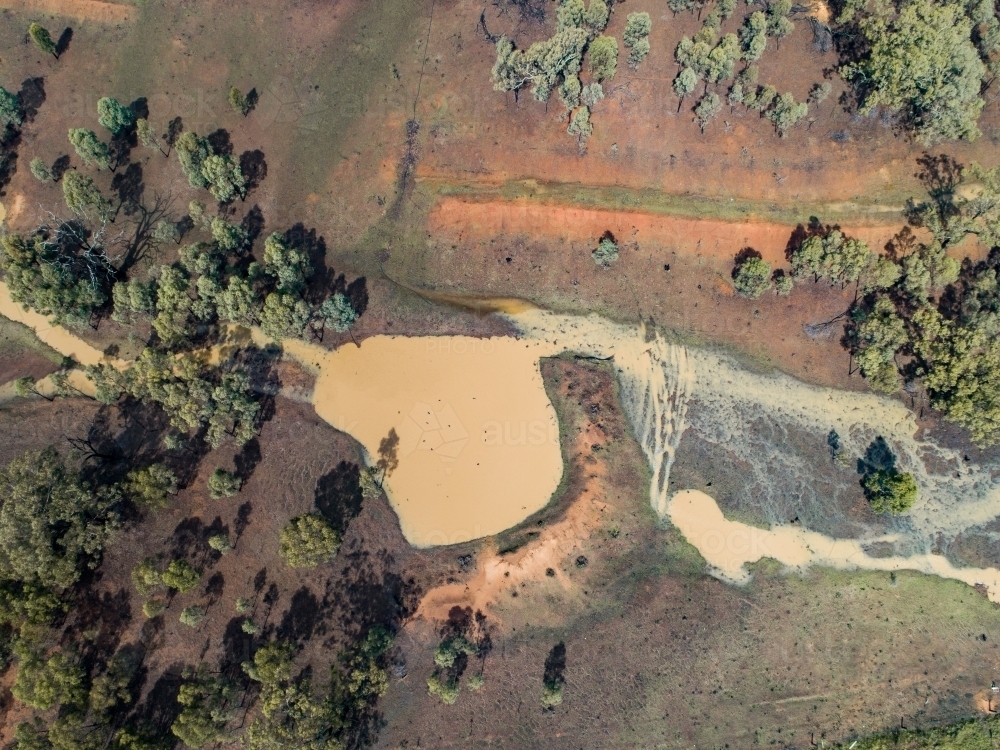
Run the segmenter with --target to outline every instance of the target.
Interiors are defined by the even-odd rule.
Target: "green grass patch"
[[[620,211],[641,211],[647,213],[701,219],[712,219],[736,222],[760,220],[792,225],[808,222],[810,217],[815,216],[826,222],[848,222],[865,225],[896,224],[903,220],[902,209],[908,195],[892,196],[894,202],[886,203],[886,196],[858,198],[851,202],[800,202],[783,204],[767,201],[668,193],[653,189],[637,189],[543,182],[532,180],[509,181],[497,186],[481,183],[455,183],[442,180],[426,180],[421,183],[425,190],[441,197],[459,197],[476,201],[527,199],[543,205],[571,205],[575,207]]]

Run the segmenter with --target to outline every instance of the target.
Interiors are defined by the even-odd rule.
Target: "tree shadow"
[[[903,226],[886,244],[884,248],[889,259],[895,262],[900,260],[905,256],[910,254],[915,251],[918,243],[917,238],[910,226]]]
[[[389,476],[399,465],[398,451],[400,439],[394,428],[391,428],[387,436],[380,441],[378,452],[379,457],[376,464],[378,469],[382,472],[383,477]]]
[[[136,119],[148,119],[149,115],[148,99],[144,96],[136,99],[128,105],[128,108]]]
[[[259,101],[259,94],[255,87],[246,94],[245,98],[247,109],[247,115],[254,110]]]
[[[891,472],[895,471],[896,457],[889,445],[882,436],[878,436],[867,448],[864,456],[858,459],[857,470],[859,474],[866,475],[881,470]]]
[[[136,707],[134,714],[141,722],[152,726],[165,736],[169,736],[170,727],[176,719],[181,710],[181,705],[176,701],[183,679],[184,663],[174,662],[162,673],[148,693],[144,701]]]
[[[112,171],[117,171],[117,169],[123,165],[130,165],[131,153],[134,148],[138,145],[138,141],[136,131],[134,125],[122,131],[112,137],[109,144],[112,163]]]
[[[46,100],[45,83],[44,78],[40,77],[29,78],[22,82],[20,89],[17,95],[21,104],[24,121],[29,123],[33,122],[38,110]]]
[[[253,507],[251,501],[247,501],[239,506],[234,524],[234,530],[237,540],[241,538],[246,529],[249,524],[249,521]]]
[[[248,247],[252,245],[262,233],[265,227],[265,219],[262,211],[256,203],[246,214],[241,221],[240,227],[247,233],[247,243]]]
[[[164,135],[164,139],[168,147],[168,154],[175,144],[184,129],[182,117],[178,116],[168,121],[167,129]]]
[[[126,210],[126,214],[139,215],[134,225],[126,254],[120,265],[121,273],[127,272],[133,265],[157,252],[160,246],[153,236],[156,225],[162,220],[169,222],[172,205],[172,200],[169,195],[165,197],[155,192],[152,203],[148,204],[140,199],[131,203],[132,209]],[[140,197],[144,191],[144,185],[140,183],[136,190]],[[131,164],[125,174],[132,170]],[[141,171],[137,177],[141,180]]]
[[[239,165],[245,181],[247,194],[256,189],[267,176],[267,164],[264,152],[258,149],[243,152],[240,156],[239,161]]]
[[[140,163],[130,163],[124,171],[114,175],[111,184],[111,189],[117,193],[120,207],[127,217],[139,212],[145,187],[143,180],[143,170]]]
[[[262,459],[260,444],[258,439],[254,437],[243,446],[240,453],[234,456],[235,472],[243,484],[250,478]]]
[[[260,593],[263,589],[267,581],[267,570],[266,567],[259,570],[255,575],[253,584],[255,593]]]
[[[283,640],[302,642],[310,640],[317,628],[323,616],[323,610],[317,597],[311,590],[304,586],[293,594],[288,610],[284,614],[277,630],[278,637]]]
[[[953,200],[955,189],[962,180],[963,165],[951,156],[943,153],[935,156],[925,151],[916,161],[921,170],[915,175],[930,197],[936,202]]]
[[[233,618],[228,622],[222,637],[222,655],[220,661],[220,668],[229,678],[243,678],[241,664],[252,659],[255,643],[253,637],[243,631],[242,626],[246,618],[241,615]]]
[[[207,537],[206,528],[202,520],[197,517],[190,517],[180,522],[175,528],[171,540],[170,554],[172,558],[182,558],[192,560],[205,557],[206,541]]]
[[[343,535],[352,519],[357,516],[362,507],[363,499],[359,478],[360,470],[357,464],[341,461],[337,467],[320,478],[316,486],[314,496],[315,508]]]
[[[562,685],[565,681],[566,657],[566,647],[564,642],[559,642],[550,651],[545,661],[544,666],[543,682],[549,686],[553,686]]]
[[[130,603],[130,592],[123,588],[115,592],[104,591],[102,595],[88,592],[86,596],[78,596],[74,601],[73,625],[61,635],[65,643],[84,644],[82,656],[89,672],[96,665],[105,664],[117,650],[120,640],[132,618]],[[97,635],[86,639],[81,637],[83,632]]]
[[[213,605],[223,596],[225,585],[225,578],[221,572],[216,572],[207,580],[205,593],[208,598],[208,607]]]
[[[68,50],[74,34],[74,30],[70,27],[66,27],[60,35],[56,45],[56,58],[61,57],[62,54]]]
[[[357,313],[359,317],[364,314],[367,308],[369,300],[366,277],[359,277],[347,285],[345,274],[341,274],[335,278],[330,286],[332,293],[340,293],[345,295],[353,308]],[[331,276],[334,274],[331,268]]]
[[[327,581],[322,607],[337,611],[341,628],[347,636],[357,641],[375,625],[380,625],[390,632],[396,632],[401,621],[415,612],[422,592],[420,587],[412,577],[405,579],[395,570],[395,560],[388,551],[382,550],[374,554],[366,550],[358,550],[345,554],[342,548],[343,566],[339,580],[332,578]]]
[[[70,168],[71,162],[71,157],[67,154],[63,154],[54,161],[51,167],[52,178],[56,182],[60,181],[65,173]]]
[[[208,135],[207,140],[213,152],[216,154],[224,156],[232,156],[234,149],[229,132],[224,128],[219,128]]]
[[[10,182],[17,170],[18,152],[11,147],[0,149],[0,196],[6,195],[4,189]]]

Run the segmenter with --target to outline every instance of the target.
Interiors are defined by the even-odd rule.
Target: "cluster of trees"
[[[787,296],[792,290],[796,279],[826,280],[832,285],[839,284],[842,288],[849,284],[857,283],[859,291],[866,293],[887,289],[895,284],[902,274],[900,267],[890,259],[873,252],[864,241],[845,236],[838,228],[816,226],[809,236],[805,237],[791,253],[791,274],[778,270],[772,273],[771,265],[754,253],[743,252],[737,258],[733,274],[735,290],[742,296],[755,299],[774,286],[778,296]],[[953,271],[957,271],[957,263],[943,257],[940,261]],[[922,255],[902,262],[914,267]]]
[[[187,177],[191,188],[207,188],[214,198],[223,204],[233,201],[236,197],[245,198],[247,186],[239,164],[230,154],[216,153],[208,139],[200,136],[193,132],[188,131],[181,134],[174,144],[182,170]]]
[[[0,242],[0,268],[15,300],[63,324],[83,326],[107,314],[122,324],[153,332],[145,349],[131,366],[120,371],[108,363],[86,369],[101,402],[114,403],[126,395],[161,407],[172,425],[162,439],[168,450],[183,449],[193,435],[215,447],[228,437],[243,445],[253,435],[260,408],[238,356],[214,366],[203,350],[215,342],[222,323],[258,324],[273,338],[349,330],[360,314],[343,292],[317,300],[306,295],[313,272],[308,249],[295,245],[291,235],[271,234],[264,242],[260,263],[249,256],[254,238],[245,224],[232,223],[226,203],[246,195],[247,183],[237,162],[196,134],[183,132],[177,121],[163,138],[132,109],[108,97],[98,103],[98,121],[111,138],[82,127],[69,131],[69,139],[84,169],[56,170],[37,158],[31,173],[44,181],[60,180],[71,220],[58,219],[27,234],[6,233]],[[11,691],[23,704],[49,715],[20,725],[15,744],[24,750],[161,750],[174,740],[128,723],[142,657],[125,648],[109,660],[93,661],[90,644],[77,653],[53,627],[68,610],[83,572],[98,565],[107,542],[136,507],[163,509],[178,490],[178,478],[165,463],[112,463],[93,451],[100,468],[81,477],[51,449],[22,455],[0,474],[0,669],[15,659],[19,669]],[[251,747],[269,748],[328,738],[333,748],[385,689],[388,680],[380,664],[392,638],[378,627],[342,657],[328,696],[315,698],[318,721],[295,727],[309,686],[299,680],[270,684],[272,701],[253,726]],[[173,220],[157,200],[157,210],[127,203],[121,185],[136,180],[136,163],[120,174],[136,141],[167,156],[174,149],[191,186],[207,189],[221,205],[217,216],[208,216],[202,203],[192,202],[187,219]],[[173,735],[191,747],[234,736],[231,709],[248,688],[201,669],[185,673]],[[174,593],[196,590],[203,572],[185,559],[144,559],[131,573],[147,618],[161,615]],[[315,565],[336,554],[340,535],[320,516],[294,518],[281,537],[282,555],[294,565]],[[191,231],[203,233],[201,240],[179,247],[177,263],[155,265],[146,279],[129,274],[139,258],[134,243],[177,244]],[[124,216],[140,213],[126,257],[110,254],[111,241],[105,233],[124,205]],[[0,121],[4,139],[15,136],[25,117],[19,97],[0,88]],[[207,481],[212,498],[232,496],[240,490],[240,477],[218,468]],[[207,608],[194,602],[180,612],[180,622],[194,628],[206,617]],[[222,555],[233,549],[228,535],[211,535],[207,546]],[[52,377],[57,396],[72,393],[65,371]],[[98,184],[109,172],[117,200],[106,198]],[[40,26],[30,36],[43,49],[52,40]],[[39,393],[29,377],[17,383],[18,394]],[[379,488],[374,475],[367,473],[366,497]],[[242,630],[254,636],[260,628],[248,618]],[[236,103],[249,112],[249,95]],[[237,611],[250,610],[242,599]]]
[[[77,242],[77,233],[73,227],[63,225],[54,232],[43,230],[27,238],[13,233],[0,237],[0,265],[12,299],[52,318],[55,323],[75,327],[88,326],[95,311],[106,303],[115,270],[100,245],[88,243],[82,245]]]
[[[758,258],[738,257],[733,284],[743,296],[756,297],[777,283],[779,293],[787,293],[795,280],[825,281],[843,287],[853,283],[858,293],[848,312],[846,343],[863,377],[874,391],[890,394],[905,386],[910,394],[925,390],[933,408],[968,431],[974,444],[984,447],[1000,443],[1000,203],[1000,168],[988,170],[974,163],[964,168],[946,157],[922,159],[931,188],[929,201],[908,203],[909,222],[927,231],[928,239],[921,243],[907,226],[892,240],[885,255],[873,252],[866,243],[816,221],[791,254],[791,274],[770,273],[770,265]],[[993,249],[985,262],[957,261],[948,251],[970,234]],[[892,487],[893,477],[877,477],[878,487]]]
[[[127,498],[139,504],[159,499],[149,489],[154,484],[161,489],[174,481],[161,470],[148,467],[134,471],[123,484],[97,485],[86,482],[51,449],[25,453],[0,472],[0,491],[5,499],[0,508],[0,655],[4,668],[12,657],[17,659],[18,674],[10,690],[18,700],[39,711],[58,710],[50,721],[23,722],[16,731],[17,747],[35,750],[111,747],[122,750],[145,750],[153,747],[132,727],[120,722],[120,714],[136,697],[130,689],[138,664],[134,654],[122,649],[103,666],[103,673],[88,676],[79,653],[71,648],[61,648],[52,624],[67,611],[83,571],[98,566],[105,547],[122,522]]]
[[[808,103],[796,101],[791,93],[780,94],[770,85],[758,86],[758,68],[754,64],[763,55],[769,37],[782,38],[795,29],[788,16],[792,8],[790,0],[777,0],[768,4],[766,11],[755,11],[746,18],[738,33],[728,33],[718,39],[721,24],[732,15],[735,9],[734,0],[720,0],[706,17],[701,28],[693,38],[683,36],[675,51],[675,60],[681,68],[673,83],[673,89],[679,100],[679,111],[686,97],[694,93],[700,82],[705,84],[704,92],[694,105],[695,118],[703,132],[722,107],[722,100],[718,93],[709,90],[709,86],[733,80],[726,99],[731,106],[741,104],[767,117],[781,136],[808,114]],[[741,60],[746,64],[738,74],[735,69]]]
[[[427,680],[429,694],[438,697],[447,705],[452,705],[457,701],[463,685],[473,692],[478,691],[485,684],[484,673],[486,658],[492,649],[492,639],[486,616],[477,610],[474,615],[471,608],[454,607],[449,613],[449,620],[441,632],[442,638],[433,655],[435,669]],[[471,659],[479,660],[478,667],[472,674],[465,676]]]
[[[533,43],[527,50],[518,49],[512,40],[503,35],[496,43],[497,57],[491,73],[495,90],[517,92],[530,83],[534,99],[547,102],[553,90],[557,90],[565,111],[569,134],[577,137],[582,144],[592,132],[590,117],[593,106],[605,96],[603,86],[616,75],[619,52],[617,39],[602,34],[610,18],[610,6],[603,0],[591,0],[587,6],[583,0],[559,0],[556,33],[549,39]],[[648,13],[632,13],[627,17],[624,44],[630,50],[628,63],[631,67],[636,68],[649,52],[648,37],[651,25]],[[589,83],[585,84],[580,79],[585,56],[588,63]]]
[[[264,333],[276,339],[305,336],[310,332],[318,333],[327,326],[339,332],[347,331],[359,316],[344,293],[335,293],[318,305],[311,305],[305,298],[307,283],[314,273],[307,251],[293,246],[285,236],[274,232],[265,239],[262,262],[243,260],[250,242],[247,230],[219,216],[208,218],[203,204],[196,201],[189,205],[189,215],[193,223],[210,233],[212,240],[192,243],[179,248],[179,263],[152,267],[147,283],[135,278],[116,283],[112,291],[116,319],[124,323],[148,317],[162,346],[172,349],[189,346],[204,335],[199,335],[220,322],[260,326]]]
[[[109,364],[87,366],[86,372],[96,385],[96,397],[104,403],[115,403],[126,393],[137,399],[156,403],[166,412],[173,427],[185,434],[202,434],[205,441],[213,447],[219,447],[228,435],[239,445],[243,445],[253,437],[260,406],[251,393],[248,374],[240,369],[224,370],[205,363],[204,359],[195,354],[177,355],[147,346],[132,366],[122,371]]]
[[[651,29],[651,20],[648,12],[638,12],[636,13],[629,13],[626,19],[626,25],[623,35],[623,45],[630,50],[628,64],[634,71],[650,52],[650,44],[648,40]]]
[[[850,0],[837,21],[848,27],[846,32],[864,38],[864,55],[840,68],[841,76],[855,85],[862,115],[881,107],[899,115],[903,124],[924,144],[955,139],[975,139],[980,133],[976,122],[984,106],[982,95],[986,79],[992,80],[1000,70],[1000,26],[992,0],[970,0],[966,2],[941,2],[937,0],[910,0],[896,4],[874,3],[869,10],[867,0]]]
[[[444,704],[451,705],[456,702],[461,691],[461,683],[465,662],[471,658],[480,658],[484,655],[481,644],[472,642],[462,634],[456,634],[445,638],[436,649],[434,655],[435,670],[427,680],[429,694],[440,698]],[[466,687],[474,692],[479,690],[485,682],[482,670],[466,678],[465,683]],[[457,664],[461,667],[456,669]]]
[[[243,667],[247,675],[260,686],[260,714],[248,727],[243,738],[248,750],[275,750],[286,747],[338,748],[343,745],[352,727],[360,723],[366,713],[388,687],[388,678],[383,665],[385,655],[392,646],[393,638],[384,628],[375,625],[358,644],[340,655],[339,664],[332,667],[329,687],[325,695],[318,692],[310,679],[301,673],[293,678],[295,647],[291,644],[275,641],[262,646]]]
[[[948,249],[968,234],[977,235],[982,243],[995,247],[1000,239],[1000,169],[986,170],[975,164],[958,172],[958,181],[977,184],[973,196],[964,198],[956,194],[957,183],[939,191],[926,203],[910,205],[911,220],[930,231],[931,241],[919,244],[908,231],[896,239],[892,261],[898,269],[885,275],[885,281],[894,280],[883,288],[872,290],[852,307],[849,340],[863,374],[875,390],[895,392],[904,378],[913,387],[922,383],[934,408],[969,431],[974,442],[982,446],[1000,443],[1000,376],[996,367],[1000,361],[1000,288],[996,282],[1000,256],[995,248],[986,261],[961,265],[947,254]]]

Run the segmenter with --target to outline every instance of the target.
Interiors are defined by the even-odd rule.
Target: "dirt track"
[[[667,216],[648,213],[579,208],[533,203],[526,200],[475,202],[446,197],[432,211],[428,219],[428,231],[462,239],[491,238],[500,235],[524,235],[535,239],[550,238],[568,241],[593,242],[609,229],[619,241],[637,242],[641,245],[652,244],[682,252],[731,259],[741,248],[752,247],[770,262],[779,264],[785,261],[785,250],[793,227],[769,222],[735,222]],[[874,249],[880,249],[900,229],[896,224],[876,227],[844,227],[845,233],[867,241]]]

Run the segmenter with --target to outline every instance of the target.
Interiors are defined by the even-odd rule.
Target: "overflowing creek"
[[[319,417],[360,441],[370,462],[389,467],[384,487],[408,541],[421,547],[449,544],[492,535],[517,524],[549,503],[563,473],[558,423],[541,377],[540,359],[568,352],[609,362],[619,380],[621,404],[651,468],[649,503],[662,518],[670,520],[703,555],[713,575],[738,585],[750,579],[746,565],[767,556],[795,569],[819,564],[841,569],[914,570],[987,587],[990,599],[1000,602],[1000,570],[958,567],[931,551],[936,540],[975,530],[991,539],[987,526],[1000,516],[1000,467],[978,464],[920,434],[912,412],[893,399],[808,385],[782,374],[751,372],[727,354],[675,344],[646,327],[614,323],[598,316],[562,316],[525,305],[501,307],[520,336],[495,338],[377,336],[332,350],[300,341],[281,341],[284,354],[317,375],[312,401]],[[869,528],[855,521],[850,535],[810,530],[808,520],[832,504],[818,476],[831,433],[847,454],[861,457],[878,437],[890,451],[899,470],[915,474],[921,498],[906,515]],[[670,472],[683,437],[709,446],[740,473],[745,504],[770,522],[770,531],[728,519],[709,494],[671,486]],[[88,365],[102,355],[66,331],[14,304],[0,283],[0,314],[31,326],[53,348]],[[799,508],[806,521],[789,526],[788,511]],[[248,333],[257,344],[268,343],[258,330]],[[888,553],[870,554],[877,544]],[[803,452],[789,446],[813,446]]]

